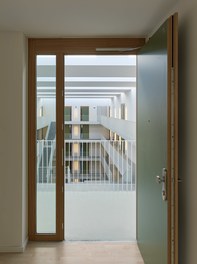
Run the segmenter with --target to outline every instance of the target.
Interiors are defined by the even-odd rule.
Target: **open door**
[[[178,60],[177,56],[178,42],[178,25],[178,15],[176,14],[166,21],[150,39],[140,51],[138,55],[138,72],[137,107],[137,210],[137,239],[140,251],[146,264],[178,264],[178,130]]]

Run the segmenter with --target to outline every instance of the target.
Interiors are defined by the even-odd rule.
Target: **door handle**
[[[162,197],[163,201],[166,201],[167,199],[167,170],[168,169],[164,168],[162,170],[162,175],[161,177],[157,175],[156,177],[156,181],[158,184],[162,184]]]
[[[163,183],[163,180],[160,176],[156,176],[156,181],[159,185],[162,181]]]

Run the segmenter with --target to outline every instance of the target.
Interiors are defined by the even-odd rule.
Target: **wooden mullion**
[[[62,53],[58,53],[57,55],[56,78],[56,88],[57,86],[56,93],[56,163],[56,207],[56,217],[57,235],[59,240],[63,240],[64,238],[64,124],[63,126],[64,120],[64,54]]]
[[[35,48],[34,43],[30,39],[29,43],[29,47],[28,62],[29,60],[28,75],[29,75],[28,82],[29,89],[28,94],[28,143],[29,141],[28,148],[28,173],[29,177],[28,182],[28,230],[29,238],[30,240],[34,238],[36,226],[36,170],[36,80],[35,82],[36,74],[36,65]]]

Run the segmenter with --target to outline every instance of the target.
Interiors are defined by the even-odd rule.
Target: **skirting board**
[[[28,241],[28,237],[27,237],[23,244],[20,246],[4,246],[0,245],[0,253],[23,253],[25,251]]]

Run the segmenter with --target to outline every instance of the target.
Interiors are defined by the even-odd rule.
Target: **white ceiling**
[[[27,36],[35,37],[114,37],[118,36],[123,37],[130,37],[147,36],[161,21],[178,0],[0,0],[0,31],[23,31]]]

